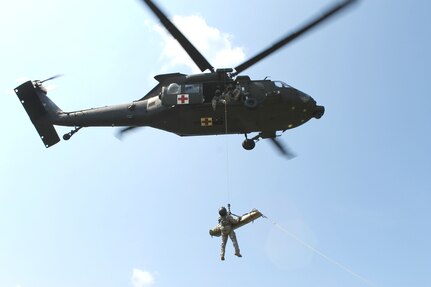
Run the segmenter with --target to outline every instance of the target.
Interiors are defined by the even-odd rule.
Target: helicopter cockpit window
[[[290,88],[292,86],[290,86],[284,82],[282,81],[274,81],[275,86],[279,88],[284,88],[282,87],[286,88]]]
[[[186,84],[185,87],[185,93],[200,93],[200,85],[198,84]]]
[[[167,90],[167,94],[180,94],[181,92],[181,86],[175,83],[171,83],[168,87]]]

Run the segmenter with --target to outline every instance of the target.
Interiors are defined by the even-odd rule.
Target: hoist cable
[[[226,180],[227,198],[227,202],[230,202],[230,195],[229,176],[229,159],[228,140],[228,136],[227,138],[228,133],[228,129],[227,110],[227,102],[225,98],[225,120],[225,134],[226,154]]]
[[[362,276],[358,274],[349,268],[333,259],[327,255],[317,249],[304,241],[281,225],[266,216],[262,216],[267,219],[271,222],[282,231],[286,234],[305,247],[309,249],[320,256],[325,259],[329,262],[335,265],[341,269],[345,271],[351,275],[363,281],[367,285],[371,287],[376,287],[376,285],[372,284],[369,280]]]

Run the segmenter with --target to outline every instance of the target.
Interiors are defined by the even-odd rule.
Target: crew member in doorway
[[[240,89],[239,91],[238,87],[235,87],[231,84],[227,84],[226,88],[222,95],[222,98],[226,100],[227,103],[236,102],[239,100],[240,94]]]
[[[240,221],[240,217],[238,218],[233,218],[229,211],[229,214],[224,206],[219,209],[219,215],[218,222],[220,226],[222,242],[221,243],[221,260],[225,260],[225,250],[227,241],[229,236],[232,241],[233,245],[235,249],[235,255],[239,257],[242,257],[237,240],[236,235],[232,227],[232,225],[237,223]]]
[[[217,104],[220,100],[222,94],[220,90],[220,87],[216,87],[218,88],[216,89],[215,94],[212,100],[212,107],[214,111],[216,110],[216,106]]]
[[[238,87],[234,87],[232,84],[228,84],[222,94],[220,87],[217,87],[215,94],[212,100],[212,107],[215,112],[216,109],[216,105],[219,104],[230,104],[230,103],[239,101],[241,92],[240,91]]]

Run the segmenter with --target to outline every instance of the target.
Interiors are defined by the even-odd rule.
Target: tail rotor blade
[[[64,76],[63,74],[58,74],[56,75],[55,75],[51,77],[41,81],[37,81],[40,83],[43,83],[47,81],[48,81]]]

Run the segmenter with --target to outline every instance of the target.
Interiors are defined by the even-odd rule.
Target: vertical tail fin
[[[53,125],[50,120],[50,114],[53,112],[57,112],[61,111],[46,95],[46,91],[42,85],[35,84],[31,81],[28,81],[15,88],[15,92],[17,95],[27,113],[36,129],[46,148],[58,143],[60,139]]]

